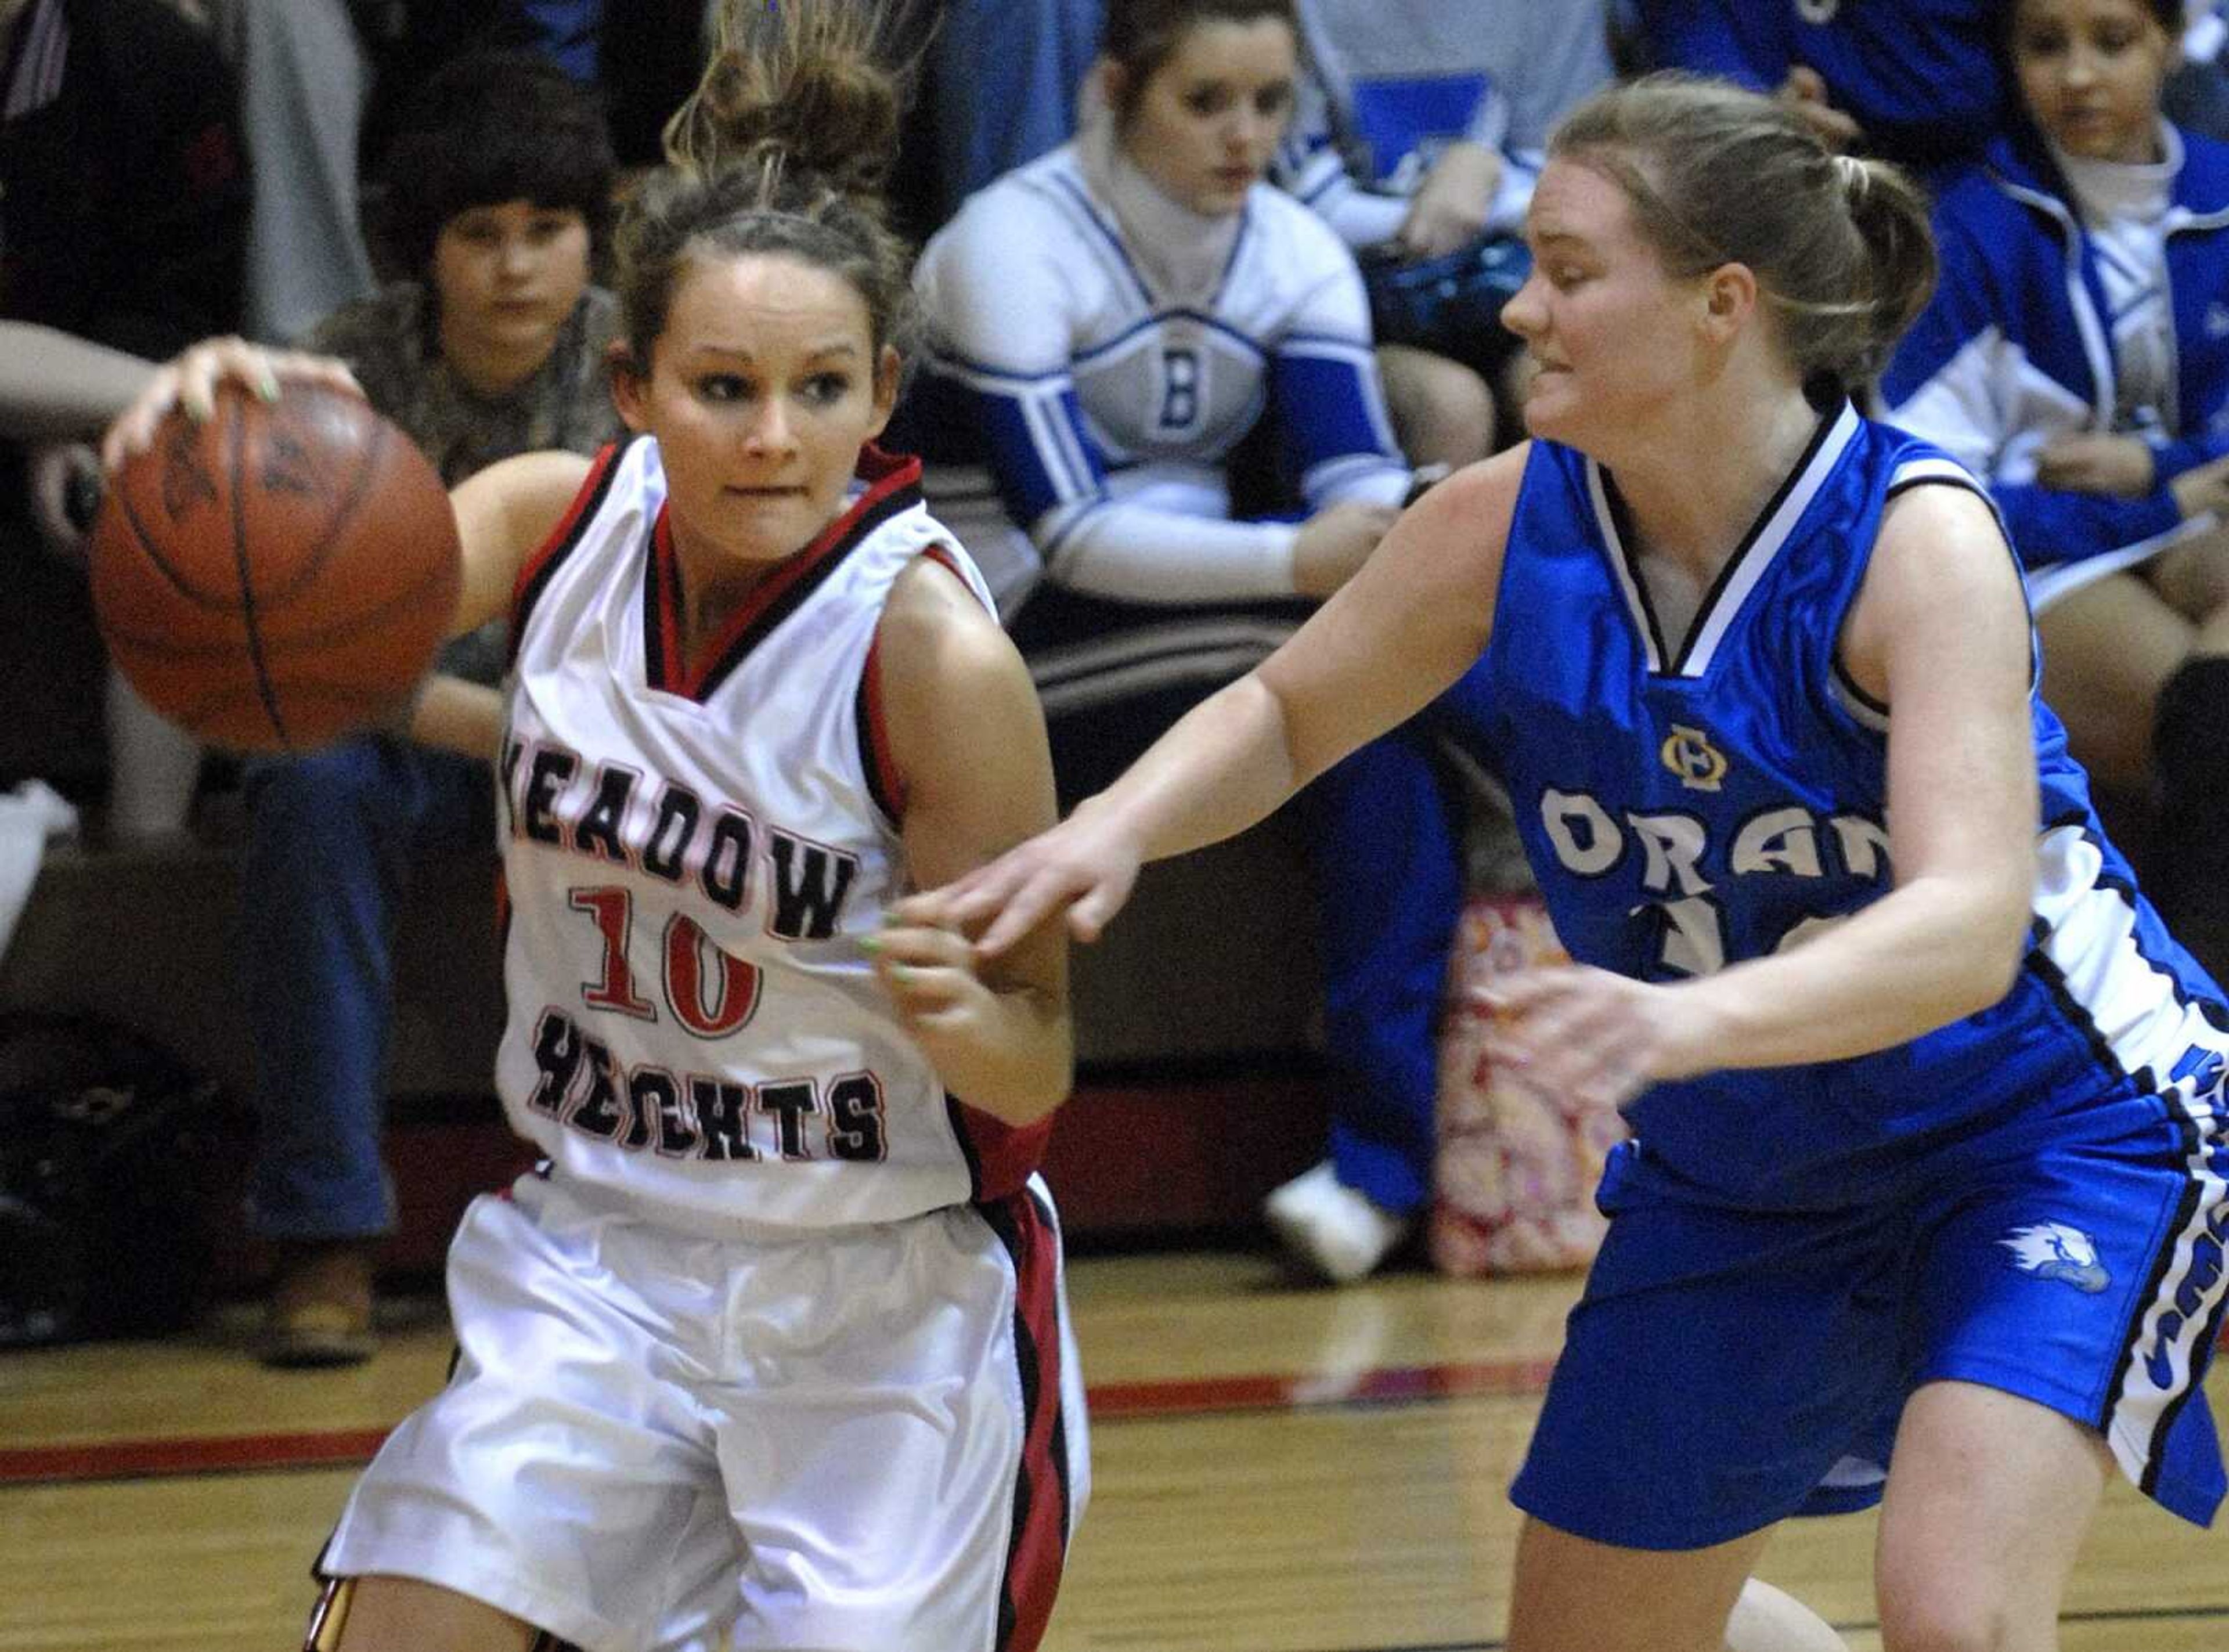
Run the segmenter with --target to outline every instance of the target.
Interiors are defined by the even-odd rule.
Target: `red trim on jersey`
[[[1029,1125],[1017,1126],[966,1103],[947,1092],[947,1111],[973,1175],[973,1198],[979,1202],[996,1202],[1018,1194],[1042,1162],[1055,1124],[1052,1113]]]
[[[920,554],[951,572],[971,597],[980,601],[961,567],[953,549],[941,543],[933,542],[923,546]]]
[[[1035,1652],[1045,1633],[1063,1575],[1070,1518],[1066,1424],[1062,1413],[1064,1371],[1059,1309],[1059,1250],[1057,1231],[1033,1194],[1025,1190],[983,1212],[1010,1251],[1016,1271],[1015,1338],[1025,1413],[1025,1430],[1015,1490],[1014,1520],[1005,1571],[997,1652]]]
[[[804,549],[780,562],[749,593],[694,660],[682,661],[677,651],[666,663],[667,681],[653,685],[700,701],[740,661],[762,627],[776,622],[789,598],[801,599],[809,582],[817,582],[882,521],[896,496],[919,486],[922,466],[918,458],[888,454],[870,445],[863,448],[856,472],[867,489]],[[658,596],[668,612],[659,620],[678,627],[682,586],[678,559],[660,566],[672,575],[659,582]],[[667,533],[662,511],[658,531]]]
[[[884,711],[885,699],[880,667],[880,635],[879,624],[863,670],[858,703],[859,742],[870,792],[891,823],[902,826],[907,800],[907,782],[891,747]],[[923,546],[920,554],[949,571],[972,598],[977,597],[951,548],[937,542]]]
[[[652,527],[650,549],[652,577],[649,591],[657,632],[656,645],[646,659],[650,687],[684,693],[686,673],[682,648],[682,588],[680,569],[672,539],[669,504],[661,505]]]
[[[524,562],[513,584],[511,601],[511,614],[513,650],[525,616],[524,606],[530,590],[550,562],[573,542],[589,511],[591,503],[600,498],[625,444],[613,442],[600,450],[566,511],[534,553]]]

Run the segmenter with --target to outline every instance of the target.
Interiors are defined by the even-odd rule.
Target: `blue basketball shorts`
[[[1985,1141],[1937,1152],[1884,1196],[1835,1212],[1755,1211],[1700,1203],[1628,1142],[1613,1155],[1598,1199],[1612,1224],[1578,1305],[1512,1499],[1527,1513],[1572,1534],[1621,1546],[1673,1551],[1724,1542],[1796,1514],[1845,1512],[1878,1501],[1903,1400],[1920,1384],[1961,1379],[2027,1398],[2103,1432],[2128,1478],[2174,1514],[2208,1524],[2225,1493],[2221,1451],[2201,1385],[2229,1295],[2229,1121],[2209,1127],[2118,1108],[2113,1134],[2036,1144],[1993,1160]]]

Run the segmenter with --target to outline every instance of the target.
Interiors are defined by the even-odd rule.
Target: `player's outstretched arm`
[[[1265,818],[1307,781],[1360,745],[1405,721],[1470,667],[1487,643],[1509,522],[1529,450],[1522,447],[1449,478],[1404,514],[1364,566],[1269,661],[1195,707],[1106,791],[1082,803],[1066,822],[943,888],[929,890],[914,909],[926,919],[979,934],[978,952],[993,956],[1058,914],[1077,940],[1094,940],[1127,898],[1140,865],[1234,835]]]
[[[880,625],[876,667],[890,764],[902,791],[903,834],[909,877],[915,884],[939,884],[969,871],[1052,824],[1057,807],[1044,719],[1025,664],[995,620],[947,570],[922,557],[896,582]],[[969,1105],[1018,1125],[1040,1119],[1067,1096],[1073,1079],[1065,935],[1048,924],[995,958],[979,958],[966,935],[900,903],[867,948],[899,1013],[950,1091]]]
[[[157,370],[155,363],[59,331],[25,322],[0,320],[0,434],[17,442],[84,438],[110,424],[145,389]]]

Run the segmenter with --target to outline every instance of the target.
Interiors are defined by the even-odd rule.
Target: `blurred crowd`
[[[1494,316],[1532,267],[1522,226],[1549,132],[1564,112],[1613,78],[1667,68],[1726,76],[1785,100],[1834,148],[1898,160],[1934,192],[1943,275],[1927,312],[1874,388],[1875,411],[1947,447],[1990,486],[2030,575],[2048,693],[2175,929],[2215,966],[2229,961],[2229,838],[2207,828],[2205,804],[2229,782],[2229,89],[2214,61],[2229,28],[2209,4],[2126,0],[2112,38],[2071,38],[2049,10],[1975,0],[906,0],[887,10],[915,88],[892,195],[914,241],[922,355],[886,443],[923,455],[931,506],[974,554],[1039,685],[1064,803],[1098,789],[1186,708],[1257,662],[1359,566],[1407,502],[1437,478],[1520,439],[1529,363]],[[384,736],[249,763],[195,750],[106,672],[84,595],[80,547],[101,484],[87,439],[157,362],[196,338],[231,332],[339,357],[452,484],[509,455],[556,447],[592,453],[620,430],[603,376],[617,309],[603,286],[613,215],[700,69],[706,8],[695,0],[0,0],[0,428],[15,440],[0,484],[0,555],[7,560],[0,780],[46,779],[120,843],[192,829],[197,802],[227,794],[244,823],[241,960],[255,1017],[261,1135],[250,1215],[281,1252],[269,1353],[284,1364],[349,1360],[369,1352],[370,1246],[395,1220],[379,1154],[394,913],[423,858],[487,844],[501,636],[466,638],[440,664],[455,735],[440,750]],[[1428,715],[1327,774],[1301,801],[1315,877],[1334,1120],[1326,1163],[1271,1197],[1269,1219],[1299,1257],[1333,1281],[1368,1274],[1407,1237],[1430,1192],[1436,1030],[1477,788],[1443,760]],[[2107,156],[2101,125],[2142,139]]]

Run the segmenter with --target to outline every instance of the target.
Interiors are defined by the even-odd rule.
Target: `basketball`
[[[446,635],[459,591],[459,555],[453,515],[443,483],[411,440],[357,396],[316,384],[292,383],[271,403],[226,389],[203,423],[172,412],[147,450],[130,458],[112,477],[89,543],[90,584],[98,626],[115,662],[137,691],[164,717],[214,744],[253,751],[308,750],[399,715]]]

